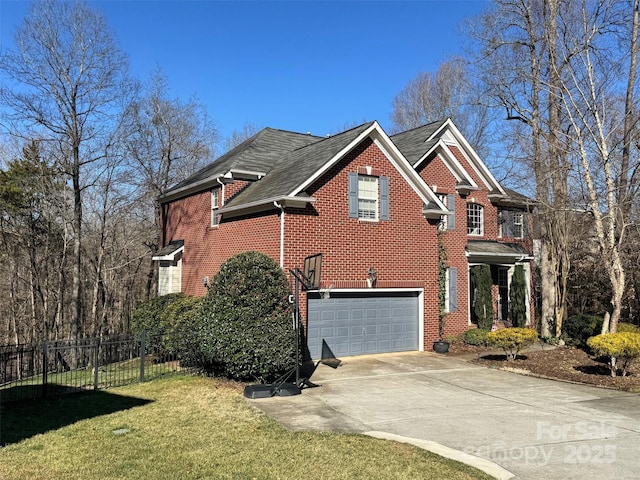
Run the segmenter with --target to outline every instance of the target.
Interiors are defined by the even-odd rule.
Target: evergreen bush
[[[514,327],[524,328],[526,325],[526,314],[527,310],[526,305],[526,282],[523,265],[516,265],[512,277],[509,292],[509,316]]]
[[[478,322],[478,328],[485,329],[490,329],[492,326],[494,313],[492,295],[492,279],[489,265],[478,265],[471,268],[472,281],[474,286],[473,308]]]
[[[613,378],[617,375],[618,365],[622,370],[622,376],[626,376],[631,363],[640,356],[640,334],[629,332],[618,332],[597,335],[588,339],[587,344],[593,351],[597,355],[609,357],[609,367]]]
[[[489,345],[501,348],[505,353],[507,357],[507,360],[512,361],[516,359],[517,355],[523,348],[532,344],[537,340],[538,336],[536,330],[525,328],[507,328],[487,333],[487,341]]]
[[[465,344],[478,346],[482,346],[486,345],[487,341],[487,335],[490,331],[486,329],[474,328],[465,331],[463,335],[463,340]]]
[[[131,329],[136,335],[146,331],[148,337],[156,337],[161,336],[165,333],[167,326],[162,318],[163,313],[170,304],[186,297],[181,293],[176,293],[157,297],[141,304],[131,313]]]
[[[202,341],[203,323],[202,310],[203,298],[199,297],[186,296],[169,303],[161,315],[161,321],[166,327],[163,344],[165,348],[179,358],[183,366],[196,367],[206,371],[210,367],[205,360],[202,349]]]
[[[212,281],[202,307],[203,327],[202,347],[205,358],[214,371],[234,379],[272,381],[296,366],[295,350],[295,336],[292,326],[292,310],[288,302],[291,289],[286,275],[276,262],[266,255],[253,251],[236,255],[223,264]]]
[[[578,346],[585,346],[589,338],[600,333],[602,327],[603,319],[600,317],[592,315],[580,314],[578,315],[570,316],[563,322],[562,329],[562,337],[566,343]]]

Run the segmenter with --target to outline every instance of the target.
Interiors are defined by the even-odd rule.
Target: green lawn
[[[172,376],[147,383],[15,405],[3,405],[0,420],[0,470],[0,479],[172,479],[370,479],[374,478],[433,479],[461,479],[492,478],[479,471],[408,445],[356,435],[311,432],[295,433],[287,431],[243,400],[241,385],[218,380],[186,376]]]

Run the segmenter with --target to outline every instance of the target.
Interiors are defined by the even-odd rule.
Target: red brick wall
[[[201,280],[206,276],[212,278],[226,260],[239,253],[249,250],[256,250],[270,256],[279,262],[280,240],[280,219],[277,211],[273,211],[228,221],[223,216],[221,224],[211,228],[211,193],[207,191],[165,205],[163,210],[167,220],[165,231],[165,245],[171,240],[185,240],[182,271],[182,291],[189,295],[203,295],[207,292]],[[225,185],[225,195],[234,190],[233,186]]]
[[[437,338],[437,268],[436,227],[422,216],[422,201],[373,141],[367,140],[322,176],[307,192],[317,200],[301,214],[294,210],[287,210],[285,225],[286,246],[285,253],[285,266],[289,268],[302,265],[305,256],[319,252],[323,254],[322,282],[324,287],[332,285],[336,288],[367,288],[367,272],[372,266],[377,272],[377,288],[424,288],[425,346]],[[373,173],[389,177],[390,220],[373,222],[349,218],[348,205],[348,173],[362,171],[365,167],[372,167]]]
[[[458,297],[457,312],[450,312],[446,319],[446,334],[459,334],[469,328],[469,291],[468,266],[465,249],[467,242],[466,205],[466,199],[456,193],[456,179],[439,156],[434,156],[419,169],[419,174],[424,181],[439,194],[453,194],[455,201],[455,226],[453,230],[443,231],[443,239],[446,250],[448,266],[457,268],[458,284]]]

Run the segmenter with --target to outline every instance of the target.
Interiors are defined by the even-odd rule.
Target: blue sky
[[[121,47],[129,56],[132,74],[146,80],[157,65],[162,67],[168,78],[172,96],[184,99],[195,96],[204,104],[224,138],[246,123],[323,135],[369,120],[378,120],[384,128],[389,128],[393,97],[421,71],[434,71],[443,60],[461,52],[465,40],[459,22],[486,9],[487,0],[359,1],[191,1],[87,1],[104,13]],[[26,1],[0,0],[0,42],[2,49],[12,48],[13,32],[29,8]]]

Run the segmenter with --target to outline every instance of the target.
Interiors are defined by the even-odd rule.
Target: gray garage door
[[[308,301],[308,317],[307,342],[311,359],[327,358],[332,355],[336,357],[390,352],[418,350],[418,335],[419,317],[418,292],[408,292],[373,294],[369,293],[353,294],[332,292],[330,298],[322,299],[310,293]]]

